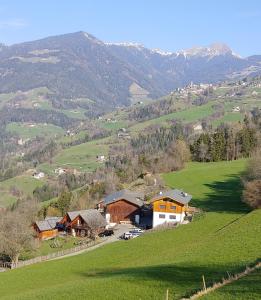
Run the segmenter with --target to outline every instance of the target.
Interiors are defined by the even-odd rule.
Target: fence
[[[0,262],[0,268],[7,268],[11,269],[18,268],[45,261],[71,254],[84,250],[104,242],[104,238],[102,241],[91,241],[85,244],[72,248],[48,254],[48,255],[41,256],[31,259],[23,261],[19,261],[18,263],[4,262]]]

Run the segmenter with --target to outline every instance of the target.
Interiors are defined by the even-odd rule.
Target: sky
[[[235,52],[243,56],[261,54],[261,0],[236,1],[232,0],[185,0],[181,1],[175,0],[58,0],[7,0],[0,0],[0,42],[10,45],[11,44],[34,40],[49,36],[80,31],[87,32],[106,42],[135,42],[140,43],[149,48],[157,48],[172,52],[196,46],[205,46],[215,42],[224,42]]]

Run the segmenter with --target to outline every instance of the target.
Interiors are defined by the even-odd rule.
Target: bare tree
[[[34,237],[34,232],[31,225],[37,211],[37,207],[33,201],[28,200],[21,202],[12,210],[8,210],[4,212],[1,212],[0,221],[0,253],[7,255],[10,259],[12,263],[17,264],[20,254],[25,250],[34,248],[36,244]]]
[[[98,237],[98,235],[105,226],[106,224],[106,222],[102,216],[101,215],[96,217],[94,216],[88,220],[88,224],[90,237],[94,240]]]
[[[245,184],[245,189],[243,192],[243,196],[244,202],[245,202],[253,208],[258,209],[256,208],[261,208],[261,180],[254,180]]]
[[[243,197],[243,201],[245,202],[253,208],[261,208],[261,151],[257,150],[253,155],[248,164],[246,172],[244,175],[243,180],[244,186]]]

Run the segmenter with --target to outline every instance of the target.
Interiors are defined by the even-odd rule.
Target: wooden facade
[[[157,212],[170,213],[181,213],[186,211],[186,206],[172,199],[166,198],[167,197],[163,197],[153,202],[153,211]]]
[[[135,217],[136,215],[140,215],[140,210],[141,210],[139,206],[124,199],[118,199],[120,200],[111,203],[106,206],[106,215],[110,214],[110,222],[114,223],[127,222],[135,222]]]
[[[57,236],[58,236],[58,231],[57,229],[43,230],[41,231],[36,224],[34,224],[34,228],[38,239],[43,240],[45,240],[53,238]]]

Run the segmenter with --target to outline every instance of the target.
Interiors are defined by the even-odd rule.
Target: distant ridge
[[[56,101],[64,99],[87,98],[93,100],[94,105],[110,108],[130,104],[137,96],[152,99],[165,95],[177,87],[184,86],[192,81],[196,83],[203,82],[212,83],[231,78],[238,78],[250,75],[256,75],[261,73],[261,56],[242,58],[234,53],[227,45],[220,43],[213,44],[207,47],[196,47],[174,53],[163,51],[159,49],[149,49],[137,43],[106,43],[83,31],[50,37],[34,41],[7,46],[0,44],[0,93],[14,92],[19,90],[24,91],[39,87],[48,87]]]

